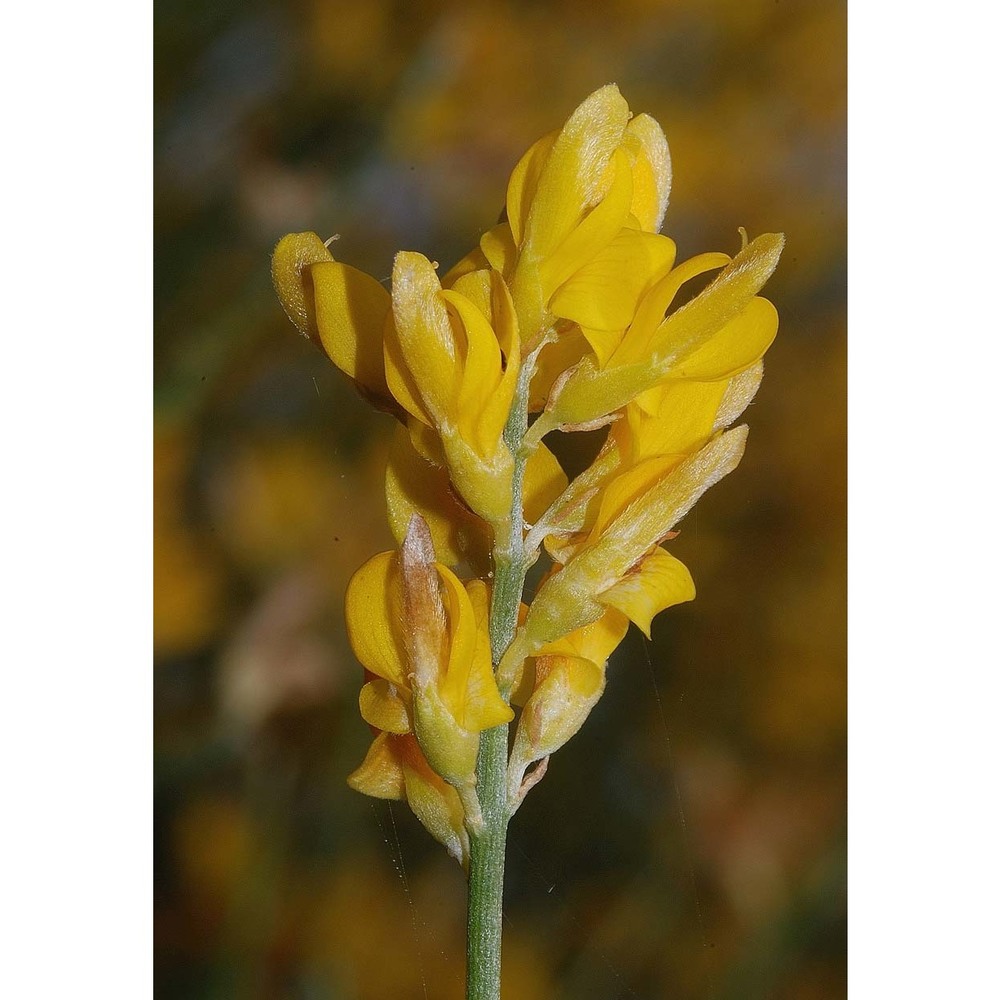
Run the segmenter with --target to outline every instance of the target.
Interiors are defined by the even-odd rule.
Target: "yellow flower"
[[[584,425],[607,418],[644,392],[670,378],[709,382],[726,380],[758,363],[777,333],[778,317],[772,303],[757,294],[778,263],[784,240],[783,235],[765,234],[751,242],[727,264],[724,254],[707,254],[693,259],[666,274],[642,296],[631,324],[620,336],[610,338],[582,360],[553,391],[535,434],[536,438],[554,427]],[[695,298],[665,318],[664,314],[685,280],[724,264],[721,274]]]
[[[355,790],[373,797],[392,800],[405,800],[424,827],[463,865],[468,863],[469,839],[465,824],[465,812],[459,794],[429,767],[416,739],[411,735],[379,731],[362,763],[348,778],[348,784]]]
[[[657,235],[667,206],[671,181],[670,158],[666,140],[658,124],[646,114],[633,118],[616,85],[606,85],[588,97],[572,114],[562,129],[537,140],[515,167],[507,187],[506,220],[483,236],[479,250],[456,268],[480,266],[483,257],[509,280],[523,336],[532,344],[556,319],[575,321],[585,328],[614,329],[626,325],[636,298],[652,279],[670,268],[675,250],[672,240]]]
[[[607,660],[624,637],[629,623],[626,616],[612,609],[595,622],[580,628],[559,640],[542,647],[528,663],[511,701],[523,705],[510,757],[508,772],[508,800],[513,813],[533,781],[525,782],[525,773],[534,762],[542,761],[567,743],[579,730],[604,691]]]
[[[429,532],[420,517],[414,517],[400,552],[379,553],[358,570],[347,588],[346,609],[348,636],[357,658],[375,678],[364,685],[359,699],[362,717],[378,730],[399,735],[413,732],[431,768],[449,783],[461,789],[473,786],[480,731],[509,721],[513,714],[498,693],[492,670],[487,624],[489,595],[483,581],[472,581],[467,587],[443,564],[435,562]]]
[[[407,422],[415,451],[431,466],[447,469],[447,477],[470,512],[494,525],[508,516],[513,459],[502,437],[519,371],[521,346],[511,296],[501,275],[488,269],[466,271],[442,287],[432,263],[419,253],[400,252],[395,259],[391,295],[374,278],[334,259],[317,235],[304,232],[283,237],[275,251],[271,267],[275,285],[287,314],[302,332],[315,341],[373,404]],[[540,499],[565,485],[565,479],[550,452],[540,449],[529,462],[527,486]],[[435,527],[435,539],[443,538],[439,503],[427,509],[414,506]],[[402,476],[389,485],[391,503],[400,497]],[[464,516],[453,518],[454,531],[463,531]],[[448,545],[449,555],[459,555],[453,545]]]
[[[649,635],[651,617],[668,606],[695,598],[693,582],[685,566],[659,545],[706,490],[735,468],[743,454],[746,437],[746,426],[715,435],[704,447],[677,463],[649,460],[612,481],[604,491],[596,519],[583,542],[577,546],[564,565],[545,580],[530,607],[507,669],[516,669],[517,660],[562,637],[601,618],[609,607],[620,611]]]
[[[455,566],[464,560],[468,561],[476,576],[485,576],[489,569],[492,535],[486,522],[474,514],[455,494],[446,466],[432,464],[414,448],[408,428],[402,425],[397,427],[391,443],[387,462],[385,488],[389,526],[398,543],[402,544],[414,514],[419,514],[427,525],[437,557],[448,566]]]
[[[402,542],[413,514],[419,514],[427,523],[438,559],[452,567],[466,560],[477,576],[484,577],[491,571],[492,532],[486,522],[472,512],[455,493],[446,465],[438,465],[426,458],[414,447],[411,434],[402,426],[397,428],[389,452],[386,473],[386,496],[389,525],[398,543]],[[566,476],[555,457],[543,446],[533,453],[526,465],[523,489],[524,516],[530,522],[540,518],[567,486]]]
[[[610,523],[609,511],[618,511],[652,481],[663,477],[708,443],[716,433],[727,428],[741,415],[758,390],[763,374],[763,362],[759,362],[730,380],[711,382],[669,380],[637,397],[625,407],[622,418],[612,424],[608,438],[593,464],[574,480],[535,523],[529,538],[529,548],[543,541],[550,555],[561,564],[592,536],[598,525]]]
[[[394,322],[386,327],[385,354],[386,377],[392,393],[410,415],[439,435],[445,461],[458,492],[474,512],[494,523],[508,516],[513,460],[502,435],[514,394],[520,362],[520,343],[512,301],[504,281],[497,272],[477,271],[461,277],[452,288],[443,289],[431,262],[418,253],[397,253],[393,274],[392,307]]]
[[[695,598],[694,585],[686,566],[659,546],[675,534],[672,529],[705,490],[738,465],[746,438],[746,427],[722,434],[748,406],[761,382],[764,367],[760,362],[731,379],[715,382],[669,380],[644,393],[626,406],[623,419],[613,424],[608,439],[591,467],[578,476],[537,522],[528,537],[529,550],[543,541],[553,560],[567,569],[555,571],[544,581],[527,616],[528,621],[519,655],[600,617],[608,607],[619,610],[649,637],[652,618],[667,607]]]

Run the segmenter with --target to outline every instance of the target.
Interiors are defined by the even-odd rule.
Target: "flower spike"
[[[393,259],[391,288],[334,257],[316,233],[289,233],[275,248],[271,270],[277,296],[291,322],[348,376],[365,399],[397,420],[384,475],[388,523],[398,548],[372,556],[351,578],[344,601],[349,642],[364,671],[357,705],[374,738],[362,763],[347,779],[352,788],[374,797],[405,801],[420,823],[470,872],[470,955],[498,954],[500,912],[483,919],[484,900],[502,898],[482,886],[500,870],[506,823],[545,773],[551,759],[580,730],[617,670],[610,659],[632,623],[648,638],[657,613],[696,597],[692,573],[670,550],[676,526],[704,492],[737,467],[746,445],[747,427],[734,426],[761,387],[764,355],[778,332],[777,310],[760,292],[778,264],[785,240],[782,234],[742,235],[736,255],[708,251],[678,262],[674,240],[660,232],[670,198],[673,166],[664,130],[647,114],[634,115],[616,85],[608,84],[588,96],[559,127],[533,143],[511,170],[501,219],[442,277],[427,255],[403,249]],[[605,440],[589,466],[571,479],[543,441],[549,433],[605,428]],[[520,604],[529,568],[540,558],[548,561],[529,605]],[[698,280],[708,285],[692,297],[685,289]]]

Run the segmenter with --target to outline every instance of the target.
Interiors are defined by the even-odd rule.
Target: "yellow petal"
[[[374,741],[362,765],[348,777],[348,784],[356,790],[374,797],[393,800],[405,799],[417,818],[433,837],[445,846],[449,853],[463,864],[467,863],[469,843],[464,826],[464,812],[457,792],[431,770],[412,735],[395,735],[381,732]]]
[[[389,735],[381,732],[375,739],[361,765],[347,777],[347,783],[353,789],[367,795],[381,799],[400,800],[405,797],[405,782],[402,764]]]
[[[702,495],[738,465],[745,448],[747,429],[745,425],[720,434],[693,455],[689,456],[664,476],[656,479],[650,487],[626,507],[579,559],[581,575],[605,573],[610,584],[630,569],[653,545],[658,543],[688,512]],[[669,462],[669,458],[662,460],[654,459],[644,464],[653,469],[658,461]]]
[[[467,786],[474,782],[479,742],[478,734],[466,729],[458,723],[449,706],[445,704],[438,689],[432,685],[424,686],[416,685],[413,696],[413,714],[414,732],[421,750],[432,770],[450,784],[459,787]]]
[[[451,414],[458,387],[458,360],[451,323],[445,303],[440,295],[441,286],[433,266],[422,254],[404,251],[396,254],[392,279],[392,301],[396,332],[404,366],[415,383],[421,403],[437,424],[447,421]]]
[[[506,223],[502,223],[484,233],[480,240],[481,252],[491,267],[509,279],[514,273],[518,253],[511,227]]]
[[[509,499],[513,473],[513,458],[505,443],[500,441],[492,455],[483,456],[455,429],[442,428],[442,443],[452,481],[458,493],[473,512],[494,526],[509,515]]]
[[[567,371],[575,365],[590,351],[590,347],[580,330],[575,327],[560,336],[556,341],[546,344],[539,353],[536,362],[536,366],[529,389],[529,412],[538,412],[544,408],[553,384]]]
[[[596,597],[612,587],[650,551],[683,517],[703,493],[737,466],[745,448],[746,427],[742,426],[721,434],[660,479],[628,505],[594,540],[585,546],[558,572],[547,578],[539,587],[525,622],[523,640],[527,647],[536,649],[600,618],[605,611]]]
[[[504,357],[507,369],[513,369],[515,379],[519,368],[522,349],[516,312],[509,288],[500,271],[492,271],[490,275],[490,311],[488,315]]]
[[[464,559],[468,559],[476,571],[486,568],[491,541],[488,526],[458,501],[452,490],[447,471],[426,461],[413,447],[407,429],[399,425],[395,432],[390,449],[386,471],[386,494],[388,521],[397,543],[402,543],[413,514],[418,512],[427,523],[438,558],[452,567]]]
[[[673,366],[670,371],[671,378],[710,381],[730,378],[757,363],[775,339],[778,327],[778,314],[772,303],[761,297],[754,297],[738,316],[731,320],[700,348]]]
[[[646,346],[635,336],[639,316],[604,369],[599,371],[596,360],[586,356],[560,388],[558,398],[549,401],[549,422],[565,425],[588,423],[614,412],[667,377],[673,369],[685,362],[744,310],[775,267],[783,245],[783,236],[770,234],[757,238],[744,249],[700,295],[667,317],[659,326]],[[655,285],[640,305],[640,312],[645,311],[647,300],[657,292]],[[673,271],[664,281],[672,281]]]
[[[526,463],[523,488],[523,503],[524,515],[529,523],[534,523],[564,491],[568,484],[568,480],[557,459],[544,444],[540,444],[529,457]]]
[[[607,610],[593,597],[598,585],[608,583],[601,577],[597,577],[590,571],[580,573],[578,565],[582,552],[569,560],[566,565],[545,578],[530,606],[525,623],[525,641],[527,648],[533,652],[576,630],[599,620]]]
[[[374,278],[353,267],[332,260],[314,264],[311,270],[315,293],[316,320],[322,345],[327,354],[340,369],[371,392],[383,398],[389,395],[384,369],[382,337],[386,318],[391,306],[390,294]]]
[[[438,563],[437,568],[441,584],[441,591],[447,613],[450,644],[447,662],[444,666],[438,686],[444,701],[452,715],[464,728],[473,729],[464,722],[466,691],[477,643],[477,623],[474,609],[467,591],[459,579],[444,565]]]
[[[613,155],[614,179],[605,197],[575,226],[558,246],[540,260],[538,271],[543,299],[548,300],[559,287],[607,246],[621,230],[629,214],[632,194],[632,174],[627,153],[619,148]]]
[[[442,287],[449,288],[453,287],[459,278],[471,272],[484,269],[489,267],[489,263],[480,248],[476,247],[454,265],[441,279]]]
[[[514,714],[501,696],[494,677],[489,636],[489,611],[490,593],[486,584],[480,580],[473,580],[466,584],[468,594],[474,610],[476,625],[477,641],[465,692],[464,726],[478,732],[510,721]]]
[[[383,333],[383,359],[387,385],[392,395],[404,410],[421,423],[429,427],[434,424],[434,419],[429,409],[424,403],[416,380],[409,368],[401,345],[393,316],[389,314]]]
[[[356,656],[366,669],[402,688],[409,688],[408,676],[411,671],[406,658],[406,646],[403,631],[403,616],[401,584],[396,553],[386,552],[374,556],[355,573],[348,585],[345,601],[345,612],[348,637]]]
[[[631,572],[613,587],[601,594],[598,599],[601,603],[618,610],[636,624],[649,639],[651,620],[657,613],[676,604],[693,600],[695,596],[695,587],[689,572],[682,562],[658,546]]]
[[[620,345],[625,334],[626,330],[600,330],[586,327],[582,327],[582,332],[593,351],[599,368],[603,369]]]
[[[626,420],[617,422],[612,431],[619,433],[626,429],[630,439],[631,451],[630,458],[634,463],[656,455],[683,454],[701,447],[713,433],[716,416],[727,387],[727,382],[670,381],[661,386],[655,411],[650,414],[634,401],[626,407]]]
[[[435,430],[419,419],[410,417],[407,422],[406,427],[410,442],[415,450],[425,461],[438,468],[446,468],[447,460],[441,439]]]
[[[316,325],[315,304],[311,274],[311,266],[317,262],[333,260],[326,246],[314,232],[287,234],[278,242],[272,257],[272,280],[279,299],[288,317],[304,336],[319,342],[319,332]]]
[[[641,299],[630,327],[622,341],[621,347],[612,358],[613,363],[620,365],[630,364],[648,356],[653,338],[663,321],[665,313],[684,284],[707,271],[725,267],[732,260],[724,253],[705,253],[686,260],[653,284]]]
[[[447,568],[435,562],[432,542],[426,525],[416,515],[412,520],[400,551],[403,603],[403,627],[407,659],[413,670],[411,677],[413,732],[430,767],[452,784],[465,785],[473,780],[479,738],[460,724],[456,717],[462,701],[448,694],[454,687],[463,692],[475,642],[475,625],[472,607],[462,585]]]
[[[661,383],[644,392],[639,394],[632,402],[642,413],[649,415],[655,415],[661,407],[663,399],[666,383]]]
[[[728,382],[717,412],[712,431],[721,430],[731,425],[745,410],[757,393],[763,377],[763,362],[759,362],[750,368],[736,376]]]
[[[504,368],[494,389],[481,404],[481,411],[479,417],[481,438],[484,443],[498,444],[510,413],[520,371],[522,356],[517,316],[512,298],[505,282],[499,273],[491,272],[490,321],[495,332],[496,339],[504,355]]]
[[[511,290],[517,314],[519,327],[524,333],[526,349],[530,351],[551,325],[551,317],[546,311],[546,297],[543,293],[540,274],[540,259],[531,254],[522,252],[519,256],[511,281]]]
[[[778,262],[784,243],[784,237],[779,234],[764,234],[747,245],[703,292],[672,314],[660,325],[650,347],[660,363],[667,368],[689,358],[730,322],[742,313],[772,273]]]
[[[585,425],[617,411],[641,393],[655,385],[662,377],[654,359],[647,359],[627,365],[616,365],[614,355],[602,370],[595,355],[590,355],[583,358],[565,381],[554,383],[559,392],[551,392],[546,405],[549,419],[559,426]]]
[[[586,328],[610,331],[622,331],[632,322],[639,300],[651,285],[665,275],[673,265],[676,249],[674,242],[667,237],[638,230],[625,229],[556,291],[550,303],[550,309],[555,315],[577,323]]]
[[[660,126],[652,117],[646,114],[640,114],[631,120],[625,130],[626,147],[633,156],[633,196],[631,212],[645,231],[659,232],[668,204],[672,176],[670,154],[666,139]]]
[[[363,685],[359,697],[359,707],[362,718],[370,725],[385,732],[400,734],[412,731],[412,723],[407,705],[394,685],[380,677]]]
[[[579,222],[583,213],[601,199],[606,191],[606,167],[620,143],[629,117],[629,107],[615,85],[607,85],[589,96],[572,114],[554,141],[540,173],[525,225],[525,240],[536,257],[545,257],[555,251]]]
[[[535,687],[535,660],[529,657],[525,662],[510,693],[510,703],[521,708],[527,703]]]
[[[490,323],[492,318],[492,308],[491,295],[492,291],[490,266],[487,261],[485,268],[467,271],[449,285],[445,286],[446,290],[459,294],[474,305]]]
[[[659,454],[619,473],[604,487],[596,518],[591,530],[591,535],[596,537],[629,506],[638,500],[685,460],[685,454]]]
[[[413,722],[418,742],[430,766],[451,784],[461,786],[473,782],[479,742],[478,732],[509,720],[513,715],[500,696],[493,677],[488,632],[488,610],[484,584],[469,590],[446,567],[437,563],[436,570],[446,611],[449,646],[446,659],[437,677],[415,685],[413,695]]]
[[[524,706],[518,724],[508,772],[509,795],[515,795],[525,771],[530,764],[559,750],[578,732],[603,692],[605,683],[605,666],[579,657],[554,655],[539,657],[535,661],[536,687]]]
[[[511,235],[512,245],[519,245],[524,236],[528,213],[536,193],[539,178],[553,146],[560,133],[557,129],[533,143],[515,167],[509,180],[506,197],[506,211]]]
[[[468,836],[464,824],[464,811],[458,793],[430,768],[412,737],[391,737],[398,742],[408,741],[401,756],[406,799],[415,816],[434,838],[445,846],[449,854],[465,866],[468,860],[469,848]]]
[[[456,424],[466,441],[484,457],[492,454],[496,448],[509,412],[516,380],[516,368],[509,379],[504,380],[500,347],[496,336],[486,317],[469,299],[455,291],[442,291],[442,295],[465,334],[464,356],[456,404]]]
[[[625,636],[628,626],[628,617],[614,609],[610,609],[599,620],[576,630],[554,642],[543,646],[539,652],[539,656],[560,654],[566,656],[582,658],[597,664],[604,664]]]
[[[507,364],[511,361],[512,355],[519,353],[519,343],[516,314],[508,287],[499,271],[487,268],[465,274],[455,282],[451,290],[462,295],[476,306],[492,329]]]

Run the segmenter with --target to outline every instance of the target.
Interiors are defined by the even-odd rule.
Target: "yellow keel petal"
[[[738,316],[731,320],[699,349],[670,369],[670,378],[687,379],[709,382],[731,378],[756,364],[774,341],[778,327],[778,314],[772,303],[761,297],[755,297]]]
[[[690,574],[684,564],[661,548],[655,548],[635,569],[613,587],[600,595],[598,599],[602,604],[618,610],[636,624],[649,639],[651,620],[657,613],[676,604],[693,600],[695,596],[695,587]]]
[[[361,765],[347,777],[347,783],[352,789],[376,798],[394,800],[405,799],[405,781],[403,767],[396,748],[388,733],[380,733],[375,739]]]

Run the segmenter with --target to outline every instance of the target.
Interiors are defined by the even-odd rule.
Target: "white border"
[[[3,787],[0,864],[5,929],[0,995],[138,997],[152,994],[152,677],[151,673],[152,237],[152,5],[123,3],[17,5],[7,12],[0,42],[0,91],[3,95],[4,346],[0,400],[3,440],[3,723],[0,728]]]
[[[995,418],[1000,327],[993,302],[997,251],[996,57],[992,23],[979,5],[956,3],[946,7],[857,2],[850,10],[849,261],[849,373],[850,983],[853,998],[983,996],[995,989],[997,858],[997,673],[997,509]]]

